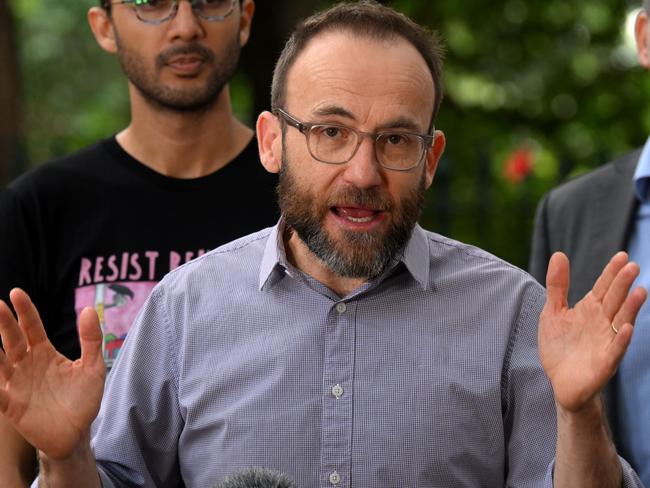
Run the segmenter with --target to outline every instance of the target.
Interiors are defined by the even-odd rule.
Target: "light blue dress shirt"
[[[109,377],[99,417],[94,424],[92,444],[104,486],[214,487],[226,476],[245,467],[256,466],[284,472],[303,488],[487,487],[550,487],[556,436],[554,399],[537,354],[537,322],[545,298],[543,289],[524,272],[480,250],[416,228],[403,254],[385,274],[342,298],[287,263],[282,244],[280,224],[217,249],[173,271],[159,283],[139,315]],[[625,462],[625,487],[642,486]]]
[[[646,303],[642,306],[636,324],[633,339],[619,369],[618,380],[617,405],[619,420],[620,441],[628,454],[630,462],[635,466],[644,484],[650,486],[650,304]],[[642,151],[634,176],[635,189],[639,204],[629,245],[630,258],[640,265],[640,274],[633,286],[643,286],[650,290],[650,138]]]

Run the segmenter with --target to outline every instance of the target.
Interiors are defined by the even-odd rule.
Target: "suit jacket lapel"
[[[592,195],[593,199],[593,207],[597,217],[593,221],[591,232],[591,247],[588,251],[591,260],[595,263],[603,260],[604,256],[607,262],[616,252],[626,248],[636,211],[637,203],[634,190],[633,177],[640,151],[636,151],[616,161],[612,166],[611,181],[599,181]]]

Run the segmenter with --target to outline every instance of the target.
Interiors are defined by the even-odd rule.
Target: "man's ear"
[[[441,157],[445,149],[446,141],[444,133],[441,131],[435,130],[435,137],[432,145],[426,153],[425,166],[425,185],[427,189],[431,186]]]
[[[258,116],[256,127],[259,153],[261,162],[265,169],[271,173],[277,173],[280,171],[282,158],[282,131],[281,124],[277,117],[268,111],[264,111]]]
[[[104,8],[98,7],[93,7],[89,9],[87,16],[88,22],[98,44],[106,51],[110,53],[117,53],[117,46],[113,24],[108,13]]]
[[[638,59],[641,65],[646,68],[650,68],[650,53],[648,44],[650,40],[648,31],[649,25],[648,13],[644,10],[641,11],[637,16],[634,29]]]
[[[244,47],[243,46],[247,44],[250,35],[251,25],[253,18],[255,10],[255,4],[253,0],[246,0],[241,4],[241,9],[239,34],[240,46]]]

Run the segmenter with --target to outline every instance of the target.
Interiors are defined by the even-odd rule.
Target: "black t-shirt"
[[[104,335],[104,354],[107,364],[111,365],[137,312],[153,287],[168,271],[205,252],[238,237],[274,224],[279,217],[274,192],[277,177],[266,172],[260,163],[255,138],[234,160],[214,173],[196,179],[180,179],[163,176],[137,161],[125,152],[113,137],[72,155],[47,163],[14,181],[2,195],[0,202],[0,298],[7,301],[10,288],[21,287],[28,292],[40,311],[48,336],[58,350],[70,358],[77,358],[80,354],[76,325],[78,313],[86,306],[93,306],[98,312]]]

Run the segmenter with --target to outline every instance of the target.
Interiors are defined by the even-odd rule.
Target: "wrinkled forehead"
[[[433,78],[423,57],[412,44],[400,37],[378,38],[345,31],[332,31],[317,34],[297,57],[287,76],[287,108],[298,113],[310,112],[323,105],[341,105],[362,116],[371,109],[376,113],[379,108],[387,112],[400,110],[409,112],[409,116],[422,117],[428,127],[433,108],[435,93]]]

